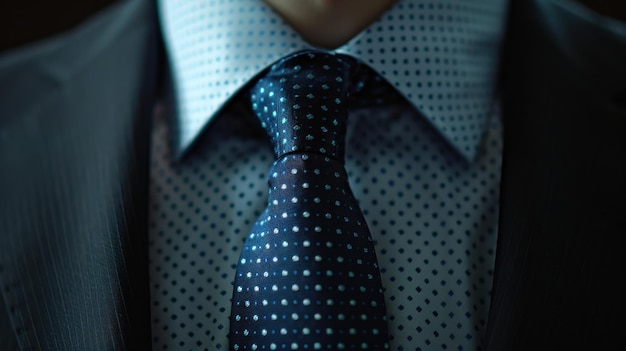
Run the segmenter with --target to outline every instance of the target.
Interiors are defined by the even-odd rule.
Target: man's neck
[[[368,26],[385,12],[391,6],[398,0],[301,0],[297,1],[291,0],[264,0],[288,22],[301,36],[311,44],[322,48],[333,49],[345,43]]]

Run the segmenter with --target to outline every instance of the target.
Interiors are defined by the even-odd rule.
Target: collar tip
[[[189,152],[192,142],[190,141],[185,141],[180,138],[173,138],[170,142],[170,146],[172,161],[176,163],[181,162]]]
[[[456,152],[457,154],[465,163],[470,164],[476,160],[479,146],[478,143],[475,145],[465,145],[453,144],[452,147]]]

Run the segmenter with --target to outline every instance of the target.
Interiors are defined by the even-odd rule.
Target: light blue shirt
[[[349,118],[345,163],[352,187],[375,239],[389,314],[392,350],[480,349],[488,312],[497,230],[502,133],[494,90],[506,8],[506,1],[412,1],[400,1],[378,20],[336,51],[354,56],[380,73],[407,101],[366,109],[356,109]],[[163,33],[172,71],[175,104],[165,104],[156,112],[151,169],[150,255],[153,349],[226,349],[234,268],[245,236],[267,202],[266,173],[272,161],[271,147],[237,93],[260,72],[282,56],[310,46],[261,0],[204,1],[164,0],[159,3]]]

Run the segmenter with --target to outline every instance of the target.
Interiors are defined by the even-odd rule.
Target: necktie
[[[302,51],[280,60],[251,87],[250,94],[253,110],[272,139],[276,159],[269,172],[269,198],[267,207],[255,224],[245,242],[236,271],[231,313],[230,350],[285,350],[388,349],[385,309],[381,279],[371,236],[362,214],[350,189],[344,165],[344,141],[350,98],[361,83],[358,79],[359,66],[355,60],[343,55],[313,51]]]

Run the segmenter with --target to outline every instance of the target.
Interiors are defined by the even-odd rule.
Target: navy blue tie
[[[363,216],[350,189],[344,163],[344,151],[346,123],[352,95],[360,84],[359,64],[353,59],[344,55],[313,51],[303,51],[282,59],[254,84],[250,92],[253,110],[272,139],[276,159],[269,172],[269,198],[267,207],[255,224],[245,242],[237,268],[233,291],[230,333],[230,350],[384,350],[389,348],[383,292],[378,265],[372,239]]]

